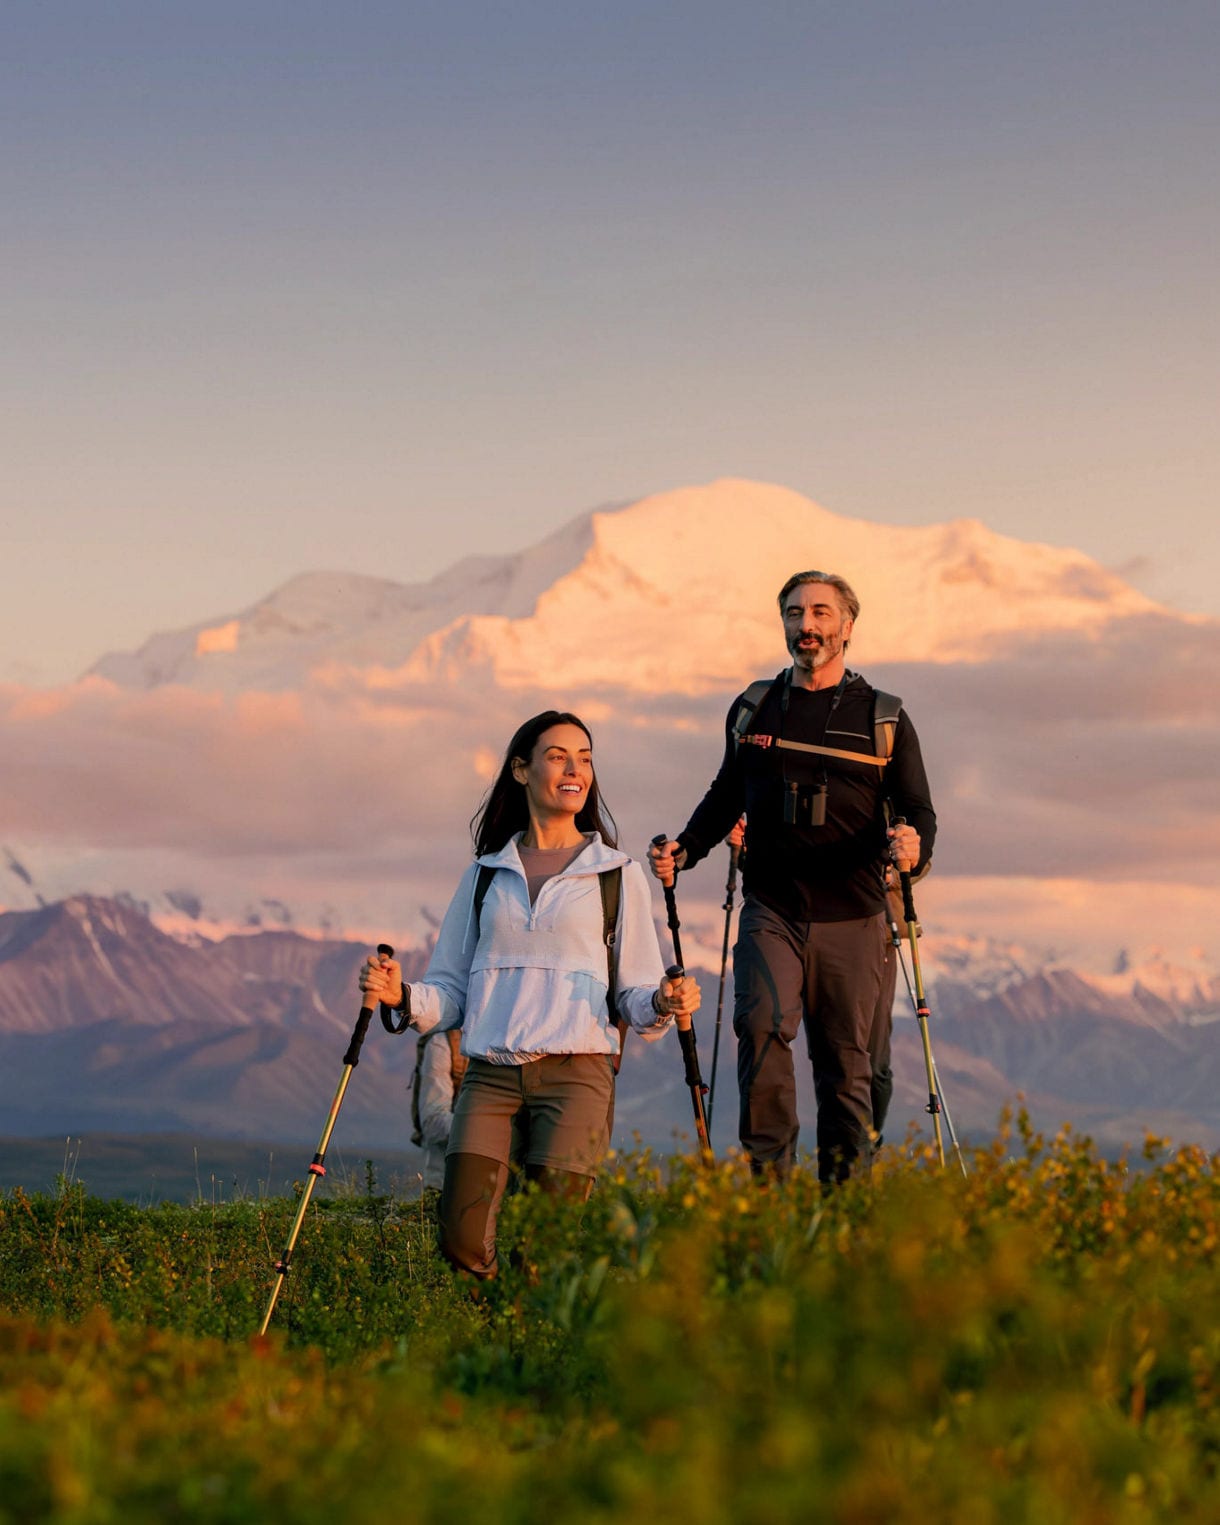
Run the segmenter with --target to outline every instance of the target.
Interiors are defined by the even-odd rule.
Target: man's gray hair
[[[778,596],[778,604],[782,614],[786,600],[793,589],[803,584],[816,583],[829,585],[836,589],[844,615],[854,621],[858,616],[860,608],[859,599],[846,579],[836,574],[815,570],[809,570],[794,574],[786,581]]]

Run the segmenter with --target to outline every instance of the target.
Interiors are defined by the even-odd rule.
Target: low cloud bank
[[[601,688],[583,693],[505,693],[474,687],[367,687],[354,677],[294,693],[223,697],[172,686],[136,693],[95,678],[55,691],[0,688],[0,839],[65,865],[77,854],[83,871],[146,858],[179,884],[246,878],[260,889],[332,904],[343,922],[385,916],[385,900],[437,903],[469,855],[468,824],[512,730],[527,715],[553,705],[583,712],[594,729],[600,777],[627,847],[638,855],[656,829],[677,829],[719,765],[727,694],[712,699]],[[869,679],[902,695],[921,735],[941,822],[936,879],[1155,883],[1196,887],[1213,884],[1220,851],[1220,781],[1215,764],[1220,727],[1220,625],[1151,617],[1116,622],[1098,636],[1025,637],[980,665],[894,664],[870,668]]]

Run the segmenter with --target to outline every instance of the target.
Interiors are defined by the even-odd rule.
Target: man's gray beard
[[[830,641],[825,641],[807,649],[788,647],[794,666],[810,668],[814,670],[834,659],[842,648]]]

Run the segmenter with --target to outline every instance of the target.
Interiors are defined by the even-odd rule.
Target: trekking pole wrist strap
[[[394,1007],[384,1002],[380,1002],[380,1015],[383,1026],[388,1033],[397,1035],[403,1033],[409,1024],[411,1015],[410,1002],[410,985],[403,984],[399,1002]]]

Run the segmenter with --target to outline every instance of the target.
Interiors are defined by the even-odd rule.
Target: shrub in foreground
[[[271,1337],[253,1340],[293,1203],[137,1211],[68,1191],[47,1199],[10,1195],[0,1212],[0,1520],[95,1521],[324,1519],[521,1520],[560,1517],[761,1522],[1113,1522],[1220,1518],[1220,1336],[1214,1326],[1220,1160],[1183,1149],[1138,1172],[1098,1158],[1087,1142],[1066,1132],[1048,1146],[1025,1130],[1015,1154],[1006,1139],[972,1157],[969,1178],[937,1170],[917,1147],[884,1156],[872,1180],[823,1199],[809,1175],[761,1192],[735,1159],[706,1172],[691,1161],[615,1160],[584,1212],[529,1192],[509,1200],[502,1225],[505,1273],[477,1299],[441,1265],[422,1209],[369,1194],[310,1211]]]

